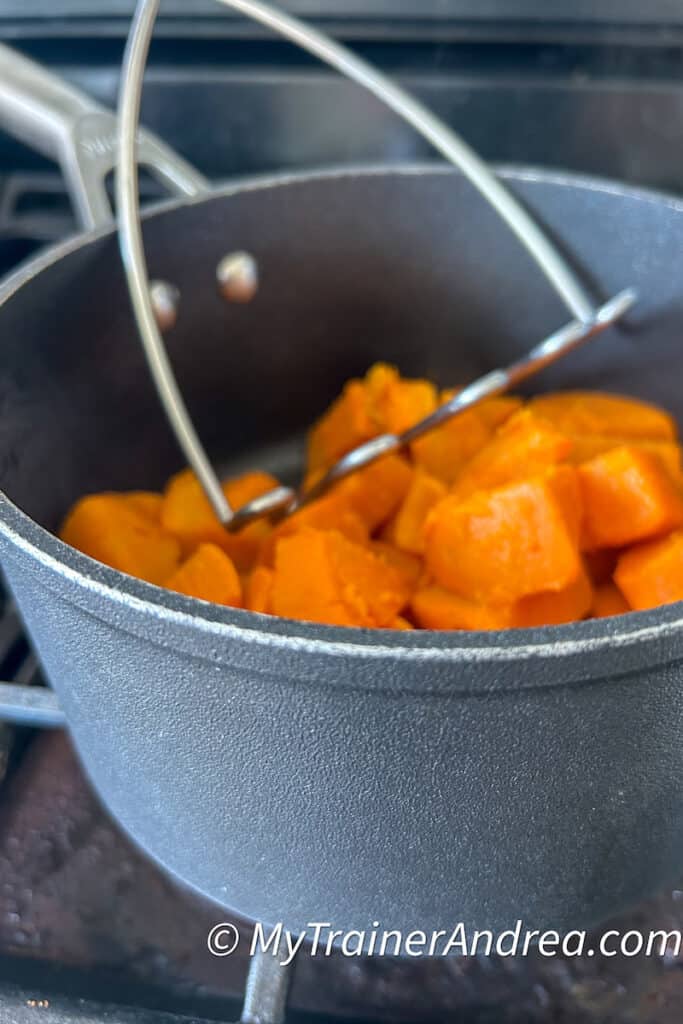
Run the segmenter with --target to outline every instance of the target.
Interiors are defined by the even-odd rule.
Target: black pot
[[[522,917],[527,927],[559,929],[590,924],[638,900],[679,873],[682,828],[680,606],[558,628],[483,634],[374,631],[321,627],[206,604],[136,581],[69,548],[51,535],[72,501],[91,490],[159,487],[180,464],[144,363],[108,215],[103,180],[117,129],[112,115],[0,46],[0,121],[63,163],[89,234],[40,256],[0,287],[0,558],[86,768],[107,806],[140,844],[184,881],[244,915],[301,930],[309,921],[328,921],[336,928],[448,929],[457,921],[501,931]],[[145,246],[152,275],[180,286],[180,318],[166,340],[184,395],[213,461],[228,473],[251,465],[298,477],[303,432],[347,379],[380,358],[453,387],[518,356],[567,318],[519,243],[462,177],[431,167],[359,170],[241,183],[186,205],[172,204],[145,220]],[[683,417],[679,374],[681,206],[673,200],[574,177],[517,169],[506,180],[605,297],[634,284],[642,298],[627,328],[596,340],[536,381],[538,387],[604,387],[653,399]],[[216,294],[214,268],[227,250],[249,250],[259,263],[262,286],[250,306],[228,305]],[[205,180],[143,131],[138,154],[186,196],[207,191]]]
[[[134,580],[70,549],[51,535],[70,502],[89,490],[159,486],[180,464],[147,375],[130,313],[113,235],[103,234],[59,247],[13,278],[0,293],[2,352],[2,487],[0,553],[5,571],[85,764],[103,800],[135,840],[181,879],[242,914],[299,929],[314,919],[347,927],[447,928],[458,920],[499,930],[522,918],[528,927],[564,928],[592,923],[641,898],[680,872],[683,675],[680,606],[556,628],[481,634],[349,630],[292,622],[205,604]],[[535,270],[459,176],[433,168],[304,176],[232,188],[192,206],[167,209],[146,219],[145,242],[152,273],[181,286],[183,313],[167,340],[187,401],[215,461],[227,470],[249,464],[291,472],[300,434],[346,379],[380,357],[453,386],[522,352],[562,317]],[[683,225],[680,205],[671,200],[572,177],[519,170],[507,180],[581,264],[593,267],[598,290],[608,295],[630,282],[643,296],[627,332],[611,333],[545,374],[540,386],[606,387],[649,398],[683,414],[678,368],[680,312],[675,267]],[[214,291],[212,270],[228,246],[251,250],[261,264],[262,290],[249,308],[226,306]]]

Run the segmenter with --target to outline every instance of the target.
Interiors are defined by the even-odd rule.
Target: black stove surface
[[[151,1024],[237,1020],[249,965],[244,949],[250,925],[238,921],[244,939],[235,955],[217,960],[206,949],[208,930],[231,915],[177,886],[132,846],[95,799],[65,735],[0,728],[0,828],[0,1022]],[[650,3],[541,4],[538,0],[421,4],[384,0],[376,5],[301,2],[290,8],[318,14],[318,18],[409,86],[491,160],[565,167],[683,193],[683,14],[672,0]],[[220,178],[278,169],[349,162],[417,160],[431,155],[406,127],[355,88],[294,51],[203,2],[186,18],[187,3],[168,2],[152,51],[142,112],[145,122],[211,177]],[[299,957],[294,970],[287,1021],[456,1021],[468,1024],[665,1024],[683,1019],[683,959],[668,953],[654,957],[407,960]],[[56,9],[44,0],[0,4],[0,34],[109,104],[114,101],[126,22],[133,0],[70,0]],[[0,134],[0,274],[8,271],[37,248],[76,229],[60,177],[52,166]],[[665,891],[608,926],[622,930],[683,929],[683,851],[681,888]],[[27,684],[39,682],[35,662],[11,617],[0,621],[0,676]]]
[[[683,128],[683,10],[675,0],[657,0],[646,5],[605,0],[588,3],[534,0],[442,0],[438,3],[406,3],[402,0],[341,4],[335,0],[303,0],[285,5],[303,13],[318,11],[318,22],[384,68],[454,127],[489,160],[501,163],[540,164],[614,178],[683,193],[683,165],[679,157]],[[148,64],[142,108],[144,122],[213,179],[277,170],[345,163],[422,161],[434,157],[427,144],[373,98],[292,46],[231,15],[213,0],[193,4],[190,18],[187,2],[169,3],[163,6]],[[49,0],[5,0],[0,6],[0,36],[109,105],[115,104],[119,70],[132,0],[77,0],[60,4],[58,16]],[[53,166],[0,132],[0,273],[37,247],[74,229],[67,197]]]

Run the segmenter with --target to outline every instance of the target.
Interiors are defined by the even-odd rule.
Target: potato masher
[[[326,492],[333,484],[391,452],[396,451],[485,399],[506,391],[568,353],[619,320],[635,301],[635,291],[629,287],[597,307],[549,237],[470,146],[419,102],[367,62],[321,32],[261,0],[223,0],[219,1],[282,35],[369,90],[406,121],[467,177],[520,240],[572,315],[572,319],[507,368],[495,370],[473,382],[425,418],[401,434],[383,434],[353,449],[336,462],[312,488],[298,492],[282,485],[233,510],[197,434],[174,375],[155,314],[143,246],[139,207],[137,163],[139,109],[144,71],[160,0],[138,0],[124,57],[119,106],[119,148],[116,185],[120,247],[139,333],[157,392],[180,447],[199,480],[219,520],[230,531],[260,517],[285,517]]]

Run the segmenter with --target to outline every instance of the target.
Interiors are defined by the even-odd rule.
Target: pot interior
[[[435,167],[430,170],[321,176],[262,186],[156,214],[146,219],[145,238],[150,276],[174,282],[182,290],[178,323],[166,336],[171,358],[196,425],[216,465],[229,472],[259,466],[296,481],[303,454],[303,434],[350,376],[362,374],[376,359],[396,363],[404,375],[427,375],[443,386],[456,386],[518,356],[569,318],[542,275],[507,229],[459,175]],[[63,257],[20,288],[0,308],[1,380],[0,486],[17,505],[48,529],[55,529],[71,502],[84,493],[107,489],[159,488],[183,464],[150,382],[130,309],[115,236],[106,236]],[[672,201],[551,175],[519,173],[510,176],[511,186],[540,217],[602,299],[631,284],[639,288],[640,302],[623,329],[610,331],[536,379],[533,390],[576,387],[607,388],[662,403],[683,421],[683,392],[676,371],[683,318],[677,267],[683,226],[680,208]],[[218,295],[214,271],[222,255],[240,248],[253,253],[259,265],[261,284],[256,298],[248,305],[229,304]]]

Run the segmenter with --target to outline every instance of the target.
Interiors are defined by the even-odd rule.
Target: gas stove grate
[[[0,592],[0,681],[0,729],[0,781],[5,777],[12,750],[14,735],[10,725],[46,727],[56,727],[64,725],[64,718],[53,692],[45,687],[38,660],[27,640],[16,607],[4,588]]]

